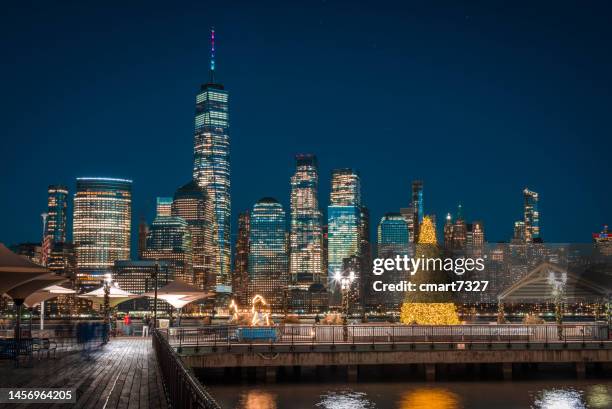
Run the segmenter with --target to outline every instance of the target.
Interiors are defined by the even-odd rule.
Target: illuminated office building
[[[78,178],[74,200],[73,217],[73,239],[75,247],[78,275],[79,280],[86,285],[98,285],[104,274],[111,271],[115,260],[130,259],[131,218],[132,214],[131,206],[132,186],[132,180],[106,178]]]
[[[67,225],[66,221],[68,190],[67,186],[57,185],[50,185],[48,188],[48,206],[45,232],[45,236],[51,236],[52,242],[55,243],[64,243],[66,240],[66,231]]]
[[[378,225],[377,237],[378,243],[378,257],[387,258],[392,258],[398,255],[404,255],[409,253],[409,234],[407,222],[401,214],[397,213],[387,213],[381,219]]]
[[[360,180],[358,174],[350,169],[339,169],[332,172],[332,183],[330,197],[330,204],[328,208],[328,287],[331,293],[331,301],[334,305],[339,303],[339,287],[332,277],[338,272],[343,272],[344,258],[360,255],[361,237],[361,205]]]
[[[193,262],[192,242],[191,235],[188,223],[183,219],[179,217],[169,216],[161,216],[155,218],[150,227],[147,239],[147,247],[142,256],[143,260],[163,261],[168,265],[169,279],[173,279],[177,278],[194,285],[197,281],[194,275]]]
[[[296,155],[296,172],[291,178],[291,194],[290,199],[291,213],[290,236],[290,288],[306,290],[314,283],[326,283],[326,278],[322,273],[322,243],[321,214],[318,202],[318,165],[315,155]]]
[[[202,85],[196,98],[193,178],[201,188],[206,188],[213,202],[217,227],[216,238],[220,251],[217,282],[223,285],[230,285],[230,262],[231,254],[230,247],[231,243],[230,228],[231,205],[230,190],[230,150],[228,93],[223,86],[215,81],[215,32],[211,29],[211,55],[210,78],[208,83]]]
[[[443,234],[444,246],[447,250],[452,248],[453,228],[452,216],[449,212],[446,217],[446,221],[443,230]]]
[[[171,216],[171,209],[173,201],[173,197],[157,197],[156,200],[156,216]]]
[[[515,244],[524,243],[525,241],[525,225],[524,221],[515,221],[514,226],[512,243]]]
[[[248,267],[249,247],[250,225],[250,215],[248,211],[239,214],[238,221],[237,239],[234,252],[235,251],[233,260],[232,281],[232,290],[240,305],[248,305]]]
[[[145,260],[131,261],[133,260],[119,260],[114,262],[113,275],[113,279],[121,289],[138,295],[155,290],[155,283],[154,274],[157,273],[157,285],[158,289],[167,284],[174,279],[169,263],[165,261]],[[119,304],[118,309],[122,311],[151,311],[155,300],[148,297],[141,297]],[[158,300],[158,310],[169,310],[170,305],[161,300]]]
[[[398,256],[410,255],[410,246],[408,225],[405,218],[399,213],[387,213],[381,219],[378,225],[377,235],[378,253],[378,258],[393,259]],[[387,292],[378,294],[378,303],[385,306],[388,309],[398,309],[404,298],[404,294],[400,292]],[[410,279],[409,272],[394,270],[375,278],[389,284],[398,282]]]
[[[195,278],[193,284],[201,288],[214,291],[218,283],[219,259],[218,248],[215,235],[216,229],[215,221],[214,204],[210,197],[208,188],[202,188],[193,180],[177,190],[174,196],[171,211],[172,216],[179,217],[186,221],[190,232],[193,258],[193,270]]]
[[[283,311],[288,295],[288,266],[286,224],[286,216],[282,206],[275,198],[262,198],[253,207],[250,218],[249,249],[248,269],[249,275],[249,299],[257,294],[262,295],[276,312]]]
[[[412,206],[413,211],[412,226],[412,231],[410,231],[411,236],[414,236],[414,243],[418,242],[419,227],[423,220],[424,215],[423,192],[423,182],[419,180],[412,181]]]
[[[452,248],[455,250],[464,250],[467,245],[467,230],[468,230],[466,222],[463,217],[462,206],[460,203],[457,210],[457,216],[454,223],[452,233]]]
[[[138,227],[138,258],[142,260],[142,255],[145,250],[146,250],[146,246],[148,231],[148,226],[144,218],[145,217],[141,217]]]
[[[525,236],[525,241],[529,243],[540,238],[538,203],[538,193],[525,188],[523,192],[524,200],[524,214]]]

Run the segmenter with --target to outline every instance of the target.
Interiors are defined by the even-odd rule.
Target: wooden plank
[[[17,409],[103,408],[106,402],[106,409],[118,408],[125,409],[167,409],[166,399],[161,378],[151,342],[151,338],[114,338],[107,345],[92,352],[89,361],[78,351],[58,351],[57,359],[34,360],[31,368],[13,368],[12,362],[0,362],[0,383],[5,387],[34,387],[77,388],[77,404],[32,404],[10,405]]]

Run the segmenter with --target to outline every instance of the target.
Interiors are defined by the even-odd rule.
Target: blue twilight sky
[[[329,203],[330,172],[332,168],[353,167],[362,173],[363,201],[370,207],[374,226],[383,214],[409,205],[411,179],[423,178],[425,211],[442,216],[462,202],[467,220],[483,219],[488,241],[509,240],[514,220],[522,218],[522,190],[525,186],[540,193],[541,229],[545,242],[590,241],[590,235],[612,220],[611,203],[612,7],[608,1],[543,2],[490,1],[474,2],[386,1],[325,1],[116,2],[6,2],[0,14],[2,154],[0,216],[0,242],[12,243],[40,239],[40,213],[45,210],[47,184],[66,183],[73,193],[77,176],[108,176],[134,179],[134,220],[143,214],[152,219],[155,196],[168,195],[191,178],[194,100],[199,85],[208,79],[208,28],[215,25],[217,37],[217,78],[230,91],[233,234],[237,214],[265,195],[278,198],[288,210],[289,179],[294,169],[294,153],[315,152],[320,162],[320,204],[324,211]]]

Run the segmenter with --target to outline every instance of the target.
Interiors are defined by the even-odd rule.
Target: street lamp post
[[[104,302],[103,306],[104,314],[104,324],[106,329],[109,334],[111,329],[110,326],[110,286],[112,281],[111,274],[108,273],[104,275],[103,287],[104,293]],[[105,337],[105,343],[108,339],[108,336]]]
[[[153,274],[152,272],[152,277],[154,280],[154,319],[154,328],[157,328],[157,311],[158,289],[158,285],[159,267],[159,263],[157,259],[155,261],[155,266]]]
[[[340,285],[342,297],[342,312],[343,334],[343,338],[345,342],[348,340],[348,327],[349,301],[349,297],[352,283],[355,281],[355,273],[352,271],[349,272],[348,277],[337,271],[334,276],[335,281]]]

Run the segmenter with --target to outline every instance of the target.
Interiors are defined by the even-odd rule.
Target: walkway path
[[[138,408],[167,409],[165,394],[150,338],[126,337],[112,339],[106,346],[93,350],[88,357],[76,351],[68,352],[58,352],[56,360],[45,358],[39,361],[35,357],[30,364],[24,361],[24,367],[14,368],[11,362],[0,361],[0,386],[7,387],[76,388],[77,404],[5,404],[0,407],[21,408],[72,408],[133,409]]]

